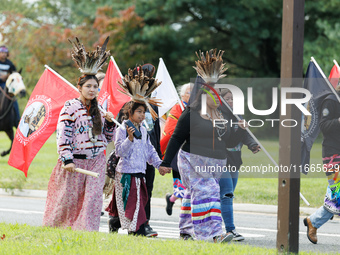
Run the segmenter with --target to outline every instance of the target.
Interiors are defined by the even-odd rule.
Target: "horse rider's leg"
[[[19,106],[17,101],[16,100],[13,104],[13,106],[15,114],[15,127],[17,127],[20,121],[20,117]]]
[[[5,131],[7,135],[11,141],[11,143],[10,147],[7,151],[3,151],[1,154],[2,157],[8,155],[10,153],[12,146],[14,138],[14,132],[12,127],[10,130],[7,130]]]

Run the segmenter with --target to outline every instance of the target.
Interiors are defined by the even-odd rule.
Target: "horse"
[[[0,86],[0,131],[4,131],[7,135],[11,141],[10,149],[4,151],[0,154],[2,157],[8,155],[11,150],[14,138],[13,127],[17,127],[19,123],[16,119],[16,114],[13,105],[16,100],[16,96],[18,95],[21,97],[25,96],[26,92],[26,88],[23,82],[21,74],[18,72],[14,72],[10,74],[6,82],[6,86],[3,90]]]

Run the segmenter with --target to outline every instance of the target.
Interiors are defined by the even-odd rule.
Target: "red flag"
[[[130,101],[130,97],[121,93],[117,90],[119,87],[118,81],[122,82],[121,74],[115,62],[111,59],[104,79],[103,84],[98,96],[98,102],[107,110],[111,112],[116,116],[122,107],[126,102]]]
[[[333,86],[335,89],[338,84],[340,76],[340,72],[339,68],[335,65],[334,65],[330,73],[329,78],[328,78],[330,82]]]
[[[47,140],[56,129],[60,112],[66,101],[79,96],[79,92],[74,88],[73,88],[52,72],[46,69],[40,78],[32,93],[22,116],[17,130],[15,136],[8,164],[24,172],[26,177],[28,169],[34,157]]]

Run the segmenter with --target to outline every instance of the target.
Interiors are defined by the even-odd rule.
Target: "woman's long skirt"
[[[74,230],[99,231],[100,219],[103,202],[103,188],[105,180],[105,162],[106,162],[104,153],[100,153],[95,159],[73,159],[76,167],[101,174],[98,178],[75,172],[71,173],[61,168],[62,166],[62,161],[58,160],[57,164],[53,170],[49,181],[47,197],[43,222],[43,226],[58,227],[63,228],[70,227]]]
[[[179,223],[180,233],[187,234],[194,236],[199,240],[210,240],[214,237],[223,234],[222,225],[219,179],[220,173],[215,170],[219,167],[222,167],[226,165],[226,160],[209,158],[193,154],[180,150],[178,157],[178,164],[183,183],[186,188],[183,197]],[[210,168],[210,172],[206,170]]]

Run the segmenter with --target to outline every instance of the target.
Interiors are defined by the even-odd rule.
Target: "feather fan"
[[[152,104],[159,107],[162,103],[159,99],[153,98],[149,98],[150,94],[162,83],[152,77],[154,73],[155,68],[150,64],[145,65],[136,67],[134,70],[130,69],[128,70],[128,74],[122,79],[122,83],[118,81],[118,83],[121,89],[122,90],[118,89],[118,91],[130,97],[133,101],[144,104],[148,107],[153,119],[157,119],[157,114],[152,108],[150,104]],[[150,66],[152,66],[153,68],[150,69]]]
[[[203,78],[205,82],[210,83],[215,83],[220,79],[226,76],[227,75],[223,74],[227,69],[225,66],[225,63],[223,63],[222,54],[223,56],[224,51],[219,50],[218,54],[216,54],[217,50],[218,49],[211,49],[204,54],[204,52],[199,51],[199,55],[196,51],[196,54],[199,60],[195,61],[196,66],[192,67],[197,71],[197,74]]]
[[[84,45],[80,42],[78,38],[76,36],[76,41],[74,42],[73,43],[70,39],[69,42],[73,45],[71,53],[72,57],[72,58],[78,67],[81,73],[88,75],[93,75],[97,74],[97,73],[105,63],[107,59],[110,55],[110,51],[105,51],[109,40],[109,37],[107,37],[102,47],[97,46],[96,50],[95,50],[91,52],[86,52]]]

